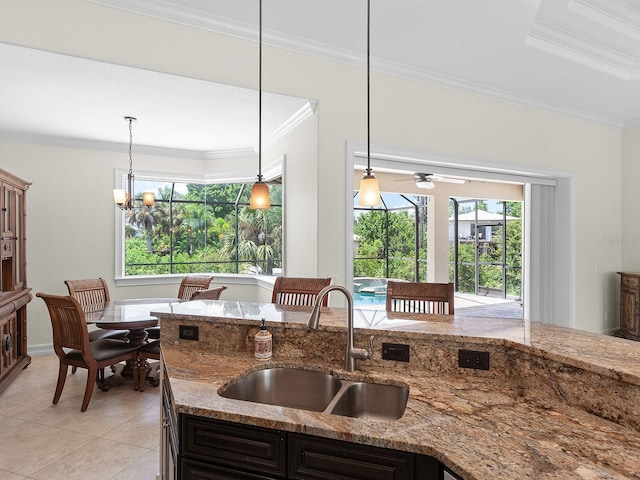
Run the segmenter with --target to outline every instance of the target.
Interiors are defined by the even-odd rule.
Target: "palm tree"
[[[134,209],[124,211],[127,223],[138,228],[144,228],[145,232],[148,251],[149,253],[153,253],[152,234],[153,227],[155,222],[149,208],[134,208]]]
[[[274,258],[280,251],[282,228],[279,222],[269,222],[270,211],[260,210],[254,210],[244,207],[239,214],[238,220],[238,231],[237,246],[235,232],[228,232],[224,234],[221,253],[231,258],[237,253],[238,261],[249,261],[255,266],[257,270],[268,275],[272,274]]]

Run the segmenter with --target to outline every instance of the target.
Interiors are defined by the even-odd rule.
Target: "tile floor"
[[[31,365],[21,372],[0,395],[0,480],[155,480],[159,469],[160,389],[149,386],[142,392],[134,391],[131,381],[125,381],[106,392],[95,389],[87,411],[80,412],[86,379],[86,370],[80,368],[75,375],[69,374],[58,406],[51,403],[55,389],[58,366],[57,356],[53,355],[33,356]]]

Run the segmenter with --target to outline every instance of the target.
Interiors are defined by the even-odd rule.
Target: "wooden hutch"
[[[634,340],[640,341],[640,273],[634,272],[616,272],[621,276],[620,291],[620,328],[615,333],[616,336]]]
[[[4,389],[21,370],[30,364],[31,358],[27,353],[27,304],[33,299],[26,281],[26,192],[30,184],[0,168],[0,391]]]

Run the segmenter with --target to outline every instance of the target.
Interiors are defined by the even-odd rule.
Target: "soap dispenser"
[[[260,360],[269,360],[272,356],[272,334],[266,329],[264,317],[261,322],[260,330],[256,333],[255,338],[255,357]]]

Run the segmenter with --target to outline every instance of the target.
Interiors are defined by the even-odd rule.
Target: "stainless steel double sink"
[[[404,413],[408,398],[409,388],[393,385],[342,380],[331,374],[299,368],[275,367],[249,373],[237,382],[223,389],[219,394],[223,397],[233,399],[300,409],[358,418],[385,420],[398,420]]]

